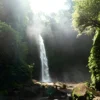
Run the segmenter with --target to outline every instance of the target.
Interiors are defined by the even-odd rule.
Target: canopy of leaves
[[[78,33],[85,33],[83,32],[88,33],[94,32],[92,31],[95,30],[96,27],[100,27],[100,0],[74,0],[75,6],[74,7],[73,20],[73,24],[75,28],[80,32]]]
[[[20,0],[0,0],[0,90],[3,89],[7,89],[15,86],[16,88],[16,85],[22,84],[26,82],[31,79],[32,69],[31,67],[31,71],[28,65],[29,65],[26,60],[27,60],[28,48],[26,37],[26,28],[27,26],[30,22],[32,16],[28,1],[29,0],[24,0],[24,2],[23,2]]]
[[[13,62],[15,59],[14,58],[16,54],[15,50],[16,48],[15,49],[18,40],[17,37],[18,33],[13,29],[10,27],[12,26],[10,26],[5,23],[0,21],[0,62],[3,62],[1,63],[6,64],[13,63]]]
[[[96,35],[95,33],[93,41],[93,46],[91,50],[90,55],[88,62],[89,70],[91,73],[91,80],[94,85],[95,85],[96,89],[100,90],[99,86],[100,82],[100,0],[74,0],[75,2],[74,10],[75,10],[73,14],[73,24],[75,28],[79,31],[79,34],[85,33],[89,34],[90,33],[94,33],[95,31]]]
[[[19,45],[21,42],[19,37],[19,33],[14,30],[11,26],[6,24],[6,23],[0,21],[0,89],[7,89],[12,87],[13,86],[17,86],[14,84],[21,84],[25,82],[31,78],[31,72],[28,66],[23,59],[23,58],[20,54],[18,48],[21,45]],[[22,46],[19,48],[25,49]]]

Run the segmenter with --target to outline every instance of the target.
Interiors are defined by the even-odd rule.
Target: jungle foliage
[[[92,83],[96,88],[96,89],[100,90],[99,86],[100,82],[100,43],[99,45],[100,41],[100,0],[74,0],[74,7],[73,20],[73,24],[76,29],[77,31],[78,29],[79,34],[86,33],[84,34],[88,34],[95,33],[93,41],[93,45],[91,50],[88,62],[89,71],[91,72],[91,79]]]
[[[19,0],[0,0],[0,91],[3,90],[8,90],[11,88],[18,87],[21,85],[22,85],[28,81],[32,78],[32,74],[33,66],[31,61],[29,64],[29,61],[27,59],[29,51],[28,42],[26,35],[26,29],[27,25],[29,25],[31,21],[30,22],[32,15],[29,5],[28,0],[23,0],[26,2],[22,2]]]

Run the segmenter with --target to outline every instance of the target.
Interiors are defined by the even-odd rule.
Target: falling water
[[[40,53],[41,65],[42,69],[41,67],[42,71],[41,69],[42,73],[41,71],[42,75],[42,82],[50,82],[50,77],[49,73],[48,60],[46,54],[44,43],[43,39],[41,35],[39,35],[39,41],[40,49]]]

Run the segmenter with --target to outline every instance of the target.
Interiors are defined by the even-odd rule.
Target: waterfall
[[[50,82],[49,68],[48,65],[48,59],[47,59],[45,47],[43,39],[41,35],[39,35],[39,42],[40,50],[40,54],[41,66],[42,80],[42,82]]]

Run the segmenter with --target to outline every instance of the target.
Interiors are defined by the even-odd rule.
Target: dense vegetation
[[[0,0],[0,90],[5,90],[10,91],[8,90],[12,88],[10,87],[14,87],[21,86],[32,78],[32,65],[33,67],[32,63],[34,62],[30,62],[26,59],[28,59],[28,53],[29,49],[28,44],[28,40],[26,36],[26,28],[29,23],[30,25],[30,20],[32,15],[29,7],[28,2],[29,1],[25,0],[25,2],[21,2],[20,0],[8,0],[10,1],[4,0]]]
[[[33,15],[31,10],[29,6],[28,0],[24,0],[24,3],[20,0],[0,0],[0,93],[3,91],[9,91],[14,88],[17,87],[22,87],[26,82],[30,81],[32,77],[34,77],[39,80],[40,68],[40,59],[38,56],[39,54],[37,49],[38,49],[37,45],[33,36],[31,42],[30,40],[26,33],[27,26],[31,26],[32,22]],[[87,39],[89,43],[86,45],[77,46],[78,43],[78,45],[85,41],[86,37],[82,38],[76,40],[76,35],[72,37],[75,38],[71,43],[71,38],[64,36],[64,34],[66,34],[65,30],[68,23],[71,24],[71,21],[68,20],[71,18],[71,14],[72,10],[66,13],[63,10],[59,15],[59,24],[56,20],[56,17],[54,18],[47,16],[48,21],[46,24],[44,21],[45,27],[46,25],[46,30],[42,30],[45,32],[43,33],[47,33],[51,34],[51,39],[48,34],[44,36],[44,40],[48,57],[51,75],[52,77],[57,78],[53,76],[55,76],[59,77],[59,79],[63,80],[62,76],[63,76],[62,72],[66,72],[67,67],[74,66],[78,63],[79,65],[86,63],[87,56],[89,51],[90,43],[90,38],[87,38]],[[91,22],[90,21],[90,16],[95,16],[97,15],[91,12],[92,15],[89,15],[85,22],[83,20],[85,19],[80,19],[78,18],[83,18],[85,17],[87,12],[83,13],[84,7],[83,8],[82,12],[81,11],[77,12],[78,15],[80,15],[84,14],[85,15],[83,17],[79,16],[74,19],[75,23],[79,22],[77,23],[79,24],[75,25],[77,29],[82,32],[84,31],[82,30],[88,31],[87,29],[85,30],[85,26],[90,30],[92,30],[92,34],[96,29],[97,35],[99,31],[97,28],[100,24],[96,21],[99,21],[99,17],[93,18]],[[93,45],[94,45],[94,49],[91,51],[91,55],[89,60],[90,64],[89,65],[90,67],[92,63],[91,64],[92,60],[95,60],[94,58],[92,59],[91,58],[94,57],[95,52],[97,53],[95,47],[95,45],[98,45],[98,47],[96,46],[98,49],[99,47],[98,43],[99,39],[96,39]],[[94,85],[97,81],[97,80],[94,76],[94,69],[92,73],[92,71],[91,66],[90,69],[90,70],[94,79],[92,77]],[[84,48],[87,47],[83,53],[82,49]],[[80,7],[79,3],[75,5]],[[71,29],[70,24],[69,27],[67,26],[70,30]],[[95,38],[99,37],[100,36],[96,35]],[[71,33],[68,30],[68,34]],[[73,67],[73,70],[77,68]],[[99,8],[97,7],[96,12]],[[92,11],[90,8],[89,12]],[[88,24],[87,23],[89,19],[89,24]],[[34,64],[33,63],[35,62],[35,66],[33,66]],[[68,75],[70,81],[70,74],[69,76]],[[79,12],[83,14],[81,14],[78,14]],[[62,21],[63,17],[65,19]],[[97,70],[98,72],[98,66],[97,68],[96,66]],[[87,26],[89,25],[92,25],[88,27]],[[96,59],[98,57],[96,56],[95,56]],[[78,7],[78,9],[76,11],[80,9]],[[87,25],[83,25],[83,24],[86,24]],[[61,43],[59,42],[64,41]],[[56,36],[59,35],[59,37]],[[98,62],[94,63],[97,64],[97,63]],[[66,42],[66,47],[65,45]],[[74,49],[72,48],[75,47]],[[93,68],[95,67],[94,65]],[[79,70],[81,69],[80,67]]]
[[[91,72],[91,78],[92,84],[97,88],[95,89],[100,90],[99,83],[100,85],[100,43],[99,45],[100,39],[100,0],[74,0],[75,2],[73,18],[73,24],[75,28],[79,31],[79,34],[86,33],[84,34],[88,34],[95,33],[93,41],[93,46],[91,50],[88,62],[89,71]]]

